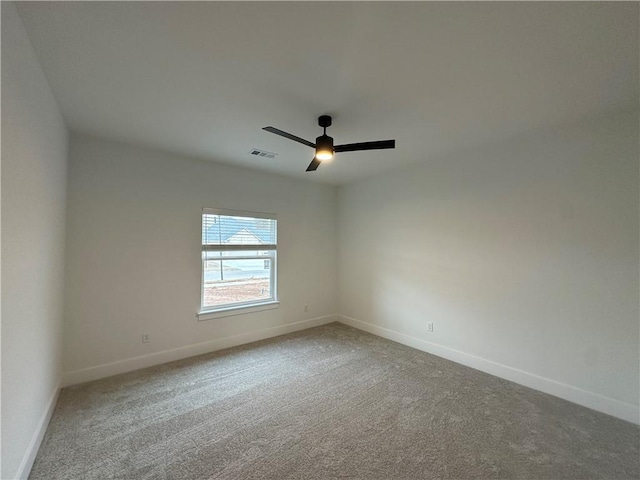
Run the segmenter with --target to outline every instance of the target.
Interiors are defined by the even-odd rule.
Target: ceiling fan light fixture
[[[333,159],[334,155],[331,151],[321,150],[323,151],[317,151],[315,157],[317,160],[324,161],[328,161]]]
[[[333,138],[325,134],[316,138],[316,153],[315,157],[317,160],[324,161],[332,160],[334,156]]]

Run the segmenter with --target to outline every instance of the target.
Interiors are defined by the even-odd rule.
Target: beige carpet
[[[384,479],[472,478],[637,479],[640,475],[640,427],[336,323],[297,333],[64,389],[31,473],[31,479],[318,479],[341,478]]]

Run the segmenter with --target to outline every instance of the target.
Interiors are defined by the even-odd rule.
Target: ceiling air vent
[[[253,156],[259,157],[270,158],[270,159],[274,158],[279,154],[270,152],[254,148],[249,151],[249,154]]]

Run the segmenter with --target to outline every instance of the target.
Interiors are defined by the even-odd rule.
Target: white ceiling
[[[18,8],[70,130],[211,160],[245,166],[338,185],[404,164],[421,162],[455,149],[498,140],[546,125],[575,120],[601,112],[638,106],[638,3],[578,2],[523,3],[277,2],[19,2]],[[314,173],[304,172],[314,150],[260,130],[268,124],[313,141],[321,132],[316,119],[321,114],[333,114],[334,126],[329,129],[337,144],[396,138],[396,150],[343,153]],[[274,159],[254,158],[247,153],[255,147],[280,154]]]

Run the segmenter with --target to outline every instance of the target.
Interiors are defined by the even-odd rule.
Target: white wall
[[[337,257],[336,242],[336,191],[334,187],[162,153],[156,151],[75,135],[71,138],[68,201],[66,318],[65,323],[65,383],[73,383],[195,354],[316,324],[312,322],[289,326],[294,322],[320,318],[319,322],[334,321],[336,312]],[[278,217],[278,269],[280,309],[198,322],[195,315],[199,308],[201,271],[200,252],[202,206],[277,213]],[[142,333],[150,334],[151,343],[141,344]]]
[[[496,146],[488,146],[454,156],[426,159],[423,164],[353,183],[338,190],[340,311],[345,322],[638,423],[639,379],[639,221],[638,110],[542,131]],[[426,322],[434,322],[434,333],[427,333]]]
[[[13,3],[2,2],[2,165],[1,169],[2,289],[1,326],[2,390],[2,462],[1,477],[6,480],[28,473],[57,393],[61,374],[62,317],[67,151],[67,130]]]

